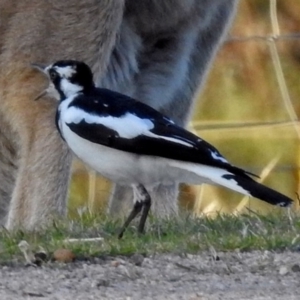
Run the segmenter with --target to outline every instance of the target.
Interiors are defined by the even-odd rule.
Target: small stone
[[[154,265],[153,260],[150,260],[152,259],[145,257],[147,258],[144,258],[143,264],[147,266],[148,267],[153,267],[153,263]]]
[[[114,267],[118,267],[120,264],[120,262],[116,260],[115,260],[111,262],[111,265]]]
[[[36,259],[44,262],[46,261],[48,257],[47,258],[47,253],[43,251],[39,251],[39,252],[34,253],[34,255]]]
[[[294,264],[291,268],[292,271],[295,272],[300,272],[300,265],[298,264]]]
[[[192,254],[188,254],[185,256],[189,259],[193,259],[194,257],[194,255]]]
[[[144,259],[143,255],[139,254],[133,254],[130,258],[130,262],[135,265],[137,266],[141,266],[144,260]]]
[[[108,287],[110,284],[109,280],[105,279],[99,279],[96,285],[98,287],[105,286],[103,287]]]
[[[60,281],[64,281],[66,278],[67,277],[63,274],[59,274],[57,277],[58,280]]]
[[[289,273],[289,271],[287,267],[285,266],[281,266],[279,270],[279,274],[284,276],[285,275]]]
[[[171,274],[168,278],[169,282],[176,282],[181,280],[182,279],[181,276],[175,275],[176,274]]]
[[[39,266],[43,265],[41,264],[45,262],[48,260],[48,256],[46,252],[44,251],[40,251],[36,253],[34,253],[34,257],[36,259],[32,262],[36,265]]]
[[[53,254],[53,259],[59,262],[68,263],[74,261],[75,257],[75,255],[71,250],[62,248],[61,249],[57,249]]]
[[[23,296],[26,296],[26,298],[28,297],[32,298],[30,297],[38,297],[36,298],[41,297],[41,298],[45,297],[45,295],[41,293],[33,291],[23,291]]]

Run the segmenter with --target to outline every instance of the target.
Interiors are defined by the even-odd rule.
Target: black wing
[[[167,117],[148,106],[131,98],[118,93],[98,88],[96,92],[88,97],[79,97],[71,104],[91,114],[97,115],[102,117],[111,116],[118,118],[122,117],[125,113],[129,113],[152,122],[153,127],[144,133],[131,138],[124,138],[117,131],[102,124],[90,123],[83,119],[80,123],[68,123],[71,130],[83,138],[95,143],[101,144],[109,147],[128,152],[144,155],[148,155],[162,157],[182,161],[198,163],[210,166],[223,168],[241,175],[248,173],[229,164],[216,148],[192,133],[177,125]]]

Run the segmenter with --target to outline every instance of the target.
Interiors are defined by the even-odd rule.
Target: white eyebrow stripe
[[[60,67],[58,66],[54,66],[55,71],[61,75],[66,78],[71,78],[73,74],[77,73],[75,72],[77,71],[73,68],[75,67],[69,66]]]

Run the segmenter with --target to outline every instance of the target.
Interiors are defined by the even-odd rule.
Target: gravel
[[[265,300],[284,300],[300,299],[300,253],[294,252],[273,253],[268,251],[258,252],[242,253],[237,252],[219,253],[214,257],[207,253],[196,255],[185,255],[161,254],[146,257],[136,254],[131,257],[115,257],[97,258],[90,261],[79,261],[67,264],[48,263],[40,267],[25,266],[19,263],[12,263],[0,267],[0,300],[37,299],[63,299],[67,300],[86,299],[117,299],[131,300],[164,299],[213,300],[226,299],[242,300],[246,299]]]

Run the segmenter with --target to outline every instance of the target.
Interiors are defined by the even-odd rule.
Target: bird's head
[[[36,68],[45,74],[50,79],[50,83],[47,89],[40,94],[36,99],[36,100],[47,94],[59,100],[62,100],[80,92],[87,92],[94,87],[93,76],[91,70],[88,65],[83,62],[72,60],[63,60],[55,62],[55,63],[45,67],[37,64],[32,64],[32,66]]]

